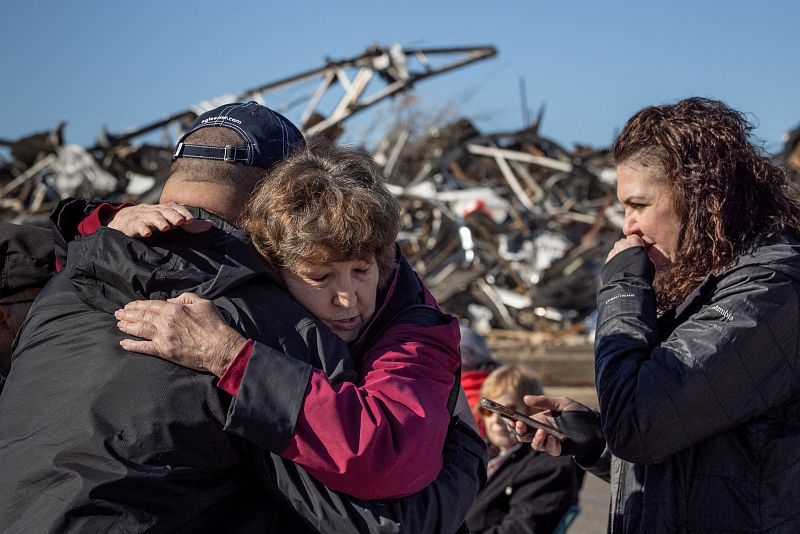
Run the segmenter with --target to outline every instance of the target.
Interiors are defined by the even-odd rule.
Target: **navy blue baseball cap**
[[[304,146],[305,140],[298,128],[282,115],[254,101],[244,103],[232,103],[217,107],[200,115],[178,141],[172,160],[183,157],[218,160],[269,169],[276,163],[284,159],[295,149]],[[232,129],[240,135],[246,147],[230,145],[222,147],[188,144],[183,141],[190,134],[204,127],[223,127]]]

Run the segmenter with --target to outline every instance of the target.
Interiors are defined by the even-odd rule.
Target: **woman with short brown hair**
[[[442,466],[442,452],[459,389],[456,379],[460,366],[458,320],[443,312],[395,246],[399,223],[399,205],[384,184],[379,167],[366,152],[313,140],[275,166],[254,193],[241,223],[264,258],[273,265],[290,295],[349,346],[349,354],[341,354],[343,368],[356,367],[351,380],[334,384],[320,368],[311,369],[288,444],[277,453],[300,466],[328,487],[362,499],[388,499],[416,493],[435,480]],[[241,383],[258,384],[262,377],[250,368],[250,361],[275,362],[276,355],[261,341],[244,339],[221,318],[212,304],[201,329],[184,309],[153,307],[151,301],[137,301],[126,306],[119,328],[127,333],[141,333],[142,324],[155,336],[162,333],[149,325],[162,324],[169,311],[169,336],[182,338],[158,350],[153,343],[123,340],[124,349],[156,355],[191,368],[211,371],[220,377],[218,386],[235,397],[237,406],[247,406],[245,423],[230,431],[262,446],[269,429],[257,422],[261,414],[271,413],[281,403],[280,391],[263,391],[239,395]],[[224,353],[198,350],[197,339],[215,338],[233,339]],[[199,307],[210,302],[193,295],[181,295]],[[280,365],[270,370],[274,378]]]

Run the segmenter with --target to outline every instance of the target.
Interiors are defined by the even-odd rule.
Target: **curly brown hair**
[[[710,273],[722,271],[753,245],[757,237],[768,237],[787,229],[797,231],[800,227],[800,207],[795,193],[783,170],[773,165],[764,151],[751,142],[750,135],[753,127],[743,114],[716,100],[694,97],[668,105],[646,107],[631,117],[614,143],[613,152],[617,164],[632,163],[658,166],[682,224],[678,245],[678,260],[674,266],[657,276],[656,289],[660,309],[666,309],[679,304]]]
[[[274,167],[267,178],[259,185],[245,211],[243,227],[249,231],[256,248],[277,267],[295,271],[299,263],[335,262],[366,258],[374,254],[379,269],[381,286],[385,284],[395,264],[395,240],[400,227],[399,204],[384,184],[380,169],[368,153],[353,148],[337,147],[322,138],[309,140],[308,145]]]

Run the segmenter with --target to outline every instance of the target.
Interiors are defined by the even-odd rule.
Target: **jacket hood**
[[[720,273],[709,274],[676,308],[665,313],[659,318],[660,328],[665,331],[671,330],[675,323],[685,319],[687,313],[692,311],[695,301],[706,299],[709,291],[713,291],[713,287],[716,281],[741,269],[757,266],[779,272],[800,282],[800,240],[797,235],[790,232],[785,232],[772,237],[758,239],[748,252],[744,253],[729,267]]]
[[[793,233],[784,232],[771,238],[765,238],[759,239],[748,253],[742,255],[727,272],[731,272],[748,266],[760,266],[775,270],[800,281],[800,238]]]
[[[207,232],[192,234],[177,229],[142,240],[131,238],[117,231],[104,227],[91,235],[79,238],[69,243],[66,266],[63,275],[67,276],[81,300],[94,308],[111,313],[133,300],[172,298],[186,292],[195,293],[204,298],[213,299],[227,291],[259,275],[268,274],[275,278],[267,263],[251,245],[249,233],[200,208],[188,207],[195,217],[211,221],[213,226]]]

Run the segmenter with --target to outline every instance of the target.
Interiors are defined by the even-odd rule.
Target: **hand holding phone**
[[[567,438],[563,432],[556,428],[533,419],[521,413],[511,409],[488,398],[481,398],[480,403],[481,407],[496,413],[505,418],[510,420],[519,421],[534,429],[541,429],[560,440],[563,441]]]

